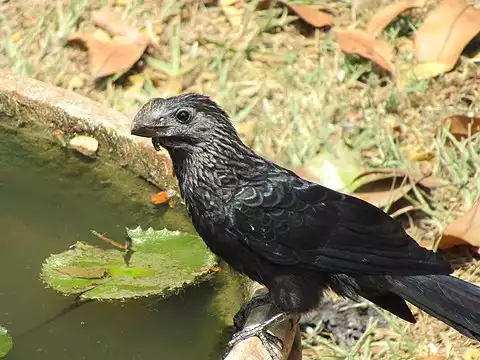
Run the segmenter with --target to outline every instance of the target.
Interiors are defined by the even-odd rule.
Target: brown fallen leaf
[[[443,124],[447,126],[449,130],[452,134],[457,140],[461,140],[467,138],[472,135],[476,133],[480,130],[480,116],[475,117],[471,117],[463,115],[455,115],[444,119]]]
[[[376,206],[381,208],[394,203],[402,198],[412,190],[413,185],[417,184],[427,188],[434,188],[441,185],[433,176],[427,176],[419,174],[411,174],[402,169],[388,168],[382,168],[363,172],[353,180],[351,188],[353,189],[351,195],[366,201]]]
[[[395,67],[392,61],[393,59],[393,49],[387,41],[380,39],[376,39],[373,35],[361,30],[346,30],[334,29],[336,40],[342,51],[352,54],[356,54],[373,61],[380,66],[393,74],[397,73]]]
[[[90,279],[98,279],[102,278],[107,274],[106,269],[100,268],[84,268],[68,267],[64,267],[62,268],[58,268],[56,269],[59,273],[73,277],[79,278]]]
[[[276,2],[277,6],[284,6],[299,17],[300,19],[314,27],[319,28],[325,27],[333,25],[335,19],[332,15],[325,11],[318,10],[310,6],[300,5],[296,5],[281,1]],[[256,10],[264,10],[269,8],[273,2],[273,0],[261,0],[257,5]]]
[[[67,39],[71,43],[80,44],[88,49],[90,70],[93,77],[97,79],[110,75],[123,72],[128,70],[138,61],[145,51],[147,44],[140,44],[132,42],[130,38],[117,38],[110,41],[104,41],[98,40],[88,33],[74,33]]]
[[[134,43],[145,45],[150,44],[150,39],[145,35],[136,29],[132,27],[125,21],[121,17],[121,13],[105,8],[100,10],[92,12],[92,20],[94,24],[106,30],[115,35],[118,35],[130,39]]]
[[[366,28],[366,32],[376,37],[380,35],[387,26],[401,13],[405,11],[414,7],[421,7],[425,5],[425,0],[404,0],[389,5],[381,9],[372,16]]]
[[[457,218],[446,227],[439,244],[439,248],[442,249],[448,248],[459,245],[469,244],[475,246],[480,247],[480,202],[477,200],[467,212]]]
[[[315,27],[319,28],[327,26],[332,26],[334,22],[334,17],[326,12],[317,10],[307,6],[289,4],[288,7],[292,11],[304,21],[309,24]]]
[[[152,204],[159,205],[165,204],[169,202],[172,197],[176,195],[176,191],[172,189],[168,189],[167,191],[162,191],[153,195],[151,199]]]
[[[440,62],[446,64],[449,71],[454,67],[460,55],[465,47],[480,31],[480,8],[475,8],[465,0],[445,0],[435,9],[429,14],[418,30],[415,35],[415,57],[419,63],[428,62]]]
[[[444,356],[438,355],[430,355],[432,356],[423,357],[418,360],[446,360],[448,359]]]
[[[368,202],[380,208],[382,208],[388,205],[396,202],[402,198],[411,191],[412,187],[407,178],[399,178],[391,176],[385,176],[362,186],[354,191],[351,195]]]

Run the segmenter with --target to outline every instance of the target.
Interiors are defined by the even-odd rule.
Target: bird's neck
[[[181,193],[189,209],[194,208],[198,211],[207,211],[213,207],[218,207],[227,202],[235,190],[250,177],[255,170],[267,163],[239,140],[226,142],[224,138],[218,140],[214,138],[209,142],[196,147],[192,151],[170,152]],[[195,207],[191,206],[195,202]]]

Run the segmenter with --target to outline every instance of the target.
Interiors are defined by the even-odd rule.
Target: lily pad
[[[6,356],[13,346],[13,341],[7,330],[4,327],[0,326],[0,358],[4,358]]]
[[[130,238],[130,247],[126,252],[116,249],[103,249],[79,241],[68,250],[59,254],[51,255],[44,263],[42,269],[42,278],[49,286],[66,295],[77,294],[83,299],[121,299],[155,295],[168,295],[176,292],[188,285],[202,281],[208,274],[212,273],[211,269],[216,263],[216,258],[207,248],[200,236],[176,231],[147,229],[143,230],[139,227],[135,229],[127,229],[127,233]]]

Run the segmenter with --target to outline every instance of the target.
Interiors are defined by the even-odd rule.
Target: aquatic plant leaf
[[[13,346],[13,341],[7,330],[2,326],[0,324],[0,358],[4,358],[6,356]]]
[[[177,291],[190,284],[199,282],[212,272],[211,268],[217,263],[214,256],[207,248],[199,236],[176,231],[170,231],[166,229],[157,231],[150,228],[144,231],[139,227],[132,230],[127,228],[127,233],[131,240],[130,245],[131,256],[126,258],[126,253],[118,249],[104,249],[78,242],[68,250],[59,254],[51,255],[43,264],[41,276],[46,283],[56,290],[66,295],[77,294],[83,299],[121,299],[155,295],[161,295],[166,296]]]

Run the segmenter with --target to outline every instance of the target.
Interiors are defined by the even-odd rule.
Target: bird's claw
[[[247,316],[251,311],[251,310],[255,308],[269,303],[270,299],[270,293],[266,293],[254,297],[248,302],[243,305],[240,309],[235,315],[233,319],[235,333],[242,330],[245,325]]]
[[[240,342],[254,336],[258,337],[269,354],[271,360],[280,360],[278,353],[278,349],[274,349],[276,344],[279,349],[283,349],[283,342],[276,336],[269,332],[267,328],[283,321],[287,316],[284,312],[276,315],[270,319],[261,324],[256,325],[242,330],[235,333],[232,337],[227,346],[227,350],[224,357],[225,358],[233,347]]]

